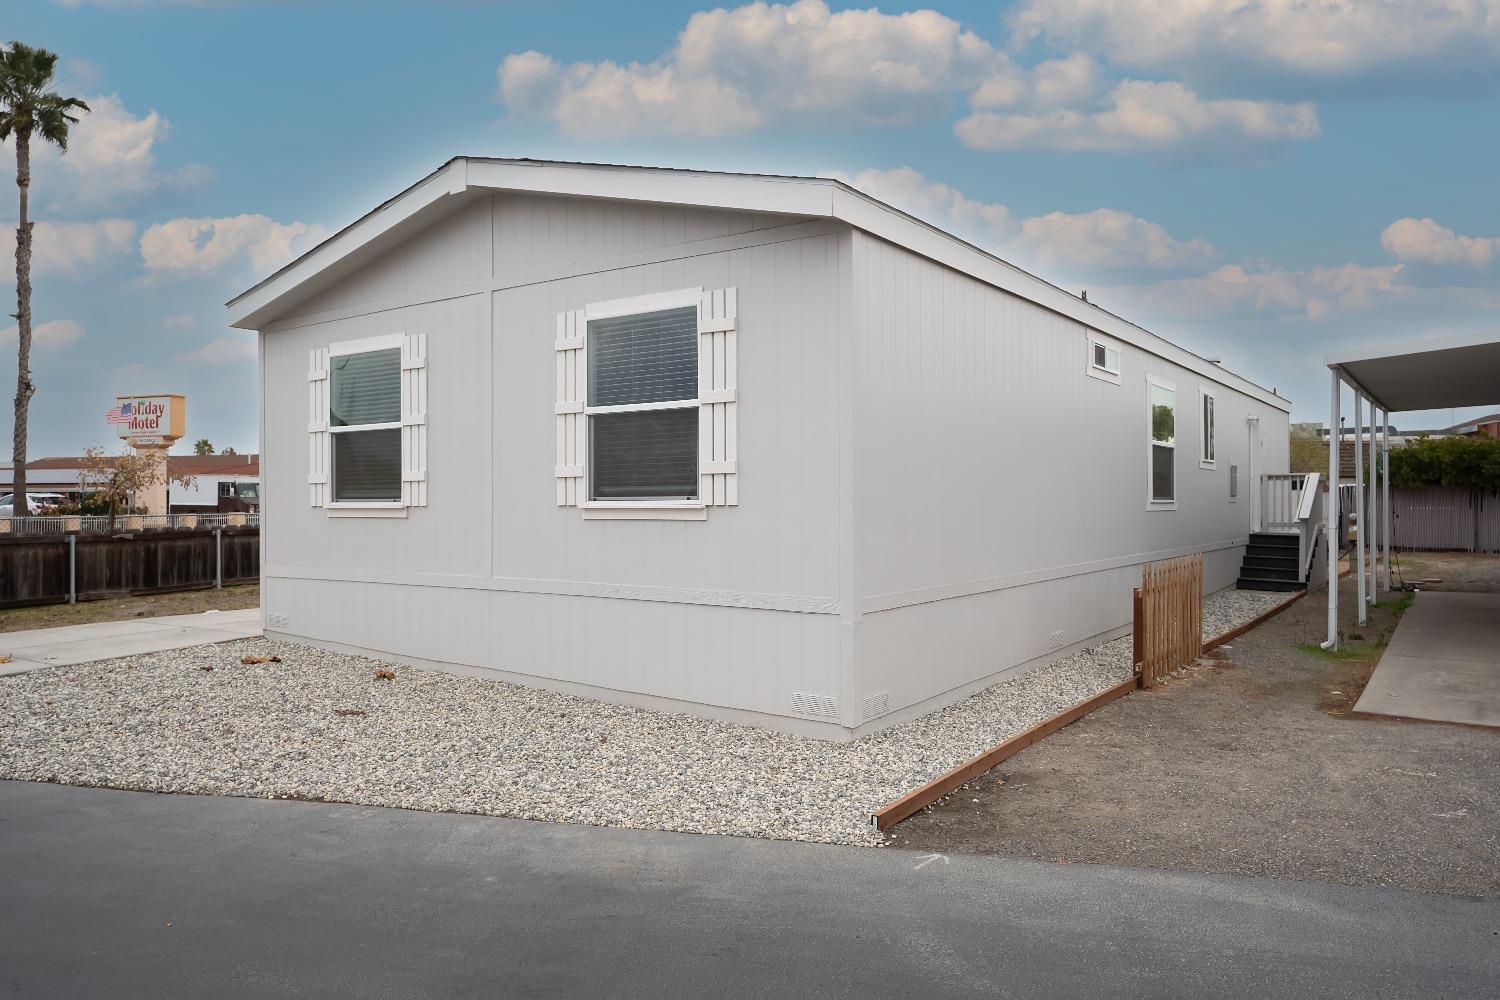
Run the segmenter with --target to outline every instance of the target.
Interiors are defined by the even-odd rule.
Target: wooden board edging
[[[1031,727],[886,805],[871,816],[871,824],[878,831],[885,830],[930,804],[966,782],[1043,738],[1097,709],[1129,693],[1138,687],[1139,677],[1132,677],[1051,718]]]
[[[994,747],[893,801],[871,815],[871,826],[878,831],[886,830],[952,791],[974,777],[983,773],[1029,746],[1097,709],[1128,694],[1140,686],[1140,674],[1131,678],[1002,742]],[[1202,644],[1202,651],[1206,652],[1234,639],[1263,623],[1308,595],[1312,591],[1304,590],[1239,626]]]
[[[1309,590],[1304,590],[1297,593],[1245,623],[1223,634],[1203,643],[1202,649],[1205,653],[1240,636],[1273,617],[1308,595]]]

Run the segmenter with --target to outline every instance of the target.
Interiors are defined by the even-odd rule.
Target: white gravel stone
[[[498,681],[458,676],[260,638],[42,670],[0,680],[0,778],[171,792],[310,799],[600,825],[833,843],[879,845],[867,822],[875,809],[1019,732],[1129,677],[1131,640],[1125,636],[980,691],[955,705],[843,745],[688,716],[643,710]],[[1221,635],[1288,596],[1230,590],[1205,601],[1204,636]],[[246,653],[282,656],[281,663],[242,665]],[[393,668],[396,680],[374,680],[374,669]]]

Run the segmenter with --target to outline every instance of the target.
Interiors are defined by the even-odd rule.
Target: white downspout
[[[1391,590],[1391,542],[1392,520],[1389,493],[1390,485],[1389,456],[1390,452],[1389,435],[1389,414],[1387,414],[1386,426],[1383,431],[1382,465],[1383,469],[1382,480],[1384,495],[1382,506],[1383,525],[1382,536],[1384,547],[1384,589],[1388,594]]]
[[[1370,472],[1368,484],[1369,498],[1367,505],[1371,523],[1371,529],[1368,537],[1369,555],[1368,562],[1370,578],[1366,592],[1368,604],[1373,605],[1378,604],[1379,556],[1379,530],[1381,521],[1377,447],[1378,438],[1376,427],[1377,408],[1373,397],[1370,401],[1370,436],[1368,453]]]
[[[1363,419],[1364,401],[1362,390],[1356,388],[1354,395],[1354,434],[1357,535],[1356,558],[1357,586],[1357,624],[1363,626],[1367,624],[1366,565],[1366,544],[1368,537],[1368,529],[1364,475],[1362,436],[1361,428]]]
[[[1321,647],[1328,649],[1337,649],[1338,580],[1339,537],[1335,530],[1340,498],[1340,436],[1336,436],[1340,412],[1340,378],[1336,369],[1330,368],[1331,380],[1331,399],[1329,421],[1329,495],[1325,504],[1325,537],[1327,548],[1328,578],[1327,613],[1327,638]]]

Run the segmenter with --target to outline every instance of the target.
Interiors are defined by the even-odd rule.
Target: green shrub
[[[1392,484],[1401,487],[1444,486],[1488,490],[1500,490],[1500,439],[1455,437],[1429,438],[1424,436],[1402,448],[1392,448],[1390,452],[1390,470]]]

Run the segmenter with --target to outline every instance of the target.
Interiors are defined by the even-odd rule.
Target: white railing
[[[1325,495],[1321,473],[1262,475],[1260,508],[1263,531],[1297,535],[1299,539],[1299,564],[1301,577],[1305,580],[1315,551],[1318,534],[1323,529]]]
[[[1261,493],[1259,509],[1263,531],[1289,534],[1298,532],[1298,515],[1304,492],[1304,481],[1309,474],[1290,474],[1262,475],[1260,486]]]
[[[111,529],[109,516],[82,515],[40,516],[0,518],[0,536],[41,536],[77,533],[124,533],[148,530],[165,530],[210,529],[228,527],[259,527],[259,512],[151,515],[118,514]]]

